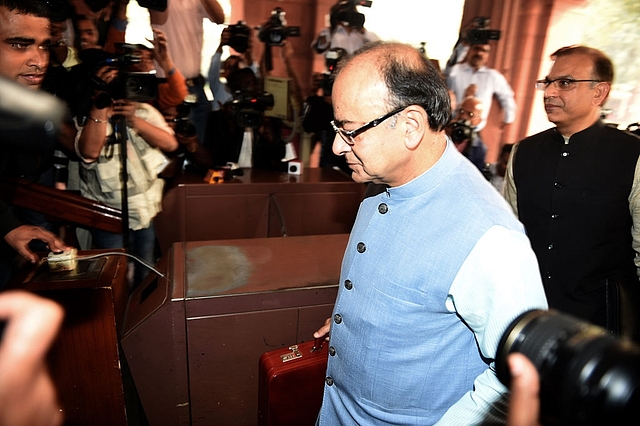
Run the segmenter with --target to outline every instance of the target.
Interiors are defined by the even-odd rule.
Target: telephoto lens
[[[509,388],[511,379],[507,363],[507,356],[514,352],[523,353],[535,365],[540,377],[540,422],[545,426],[565,426],[578,425],[582,426],[623,425],[637,424],[640,417],[640,396],[638,388],[640,381],[640,347],[629,340],[617,338],[604,329],[569,315],[553,310],[532,310],[521,315],[512,322],[501,338],[496,356],[496,368],[498,379]]]

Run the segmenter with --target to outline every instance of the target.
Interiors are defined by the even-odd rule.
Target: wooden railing
[[[118,233],[122,233],[122,216],[120,210],[86,198],[72,192],[55,189],[39,184],[30,182],[23,179],[9,179],[0,182],[0,197],[5,203],[35,211],[44,214],[54,222],[64,225],[72,225],[100,229],[106,231]]]

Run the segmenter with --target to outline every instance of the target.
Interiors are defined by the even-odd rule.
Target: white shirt
[[[485,127],[494,95],[495,95],[503,110],[504,114],[503,122],[507,124],[511,123],[515,120],[516,114],[516,105],[513,91],[506,79],[499,71],[486,67],[482,67],[476,70],[467,63],[462,63],[453,66],[449,74],[446,78],[446,82],[449,88],[454,92],[457,99],[462,100],[467,89],[471,84],[475,85],[477,89],[475,96],[479,99],[485,107],[482,113],[482,122],[477,126],[479,131]]]

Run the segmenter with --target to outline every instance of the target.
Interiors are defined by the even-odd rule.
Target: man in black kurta
[[[514,147],[506,175],[504,194],[525,226],[538,260],[549,306],[607,328],[616,334],[620,332],[619,302],[616,296],[621,288],[638,287],[637,258],[640,242],[640,178],[638,164],[640,153],[640,138],[605,124],[601,119],[601,109],[610,91],[613,78],[613,64],[602,52],[582,46],[559,49],[553,56],[554,63],[548,76],[535,84],[537,88],[544,91],[545,109],[549,119],[556,127],[526,138]]]

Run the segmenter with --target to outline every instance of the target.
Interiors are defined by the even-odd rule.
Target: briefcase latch
[[[281,355],[282,363],[286,362],[302,357],[302,355],[298,347],[298,345],[294,345],[287,348],[292,352],[285,354]]]

